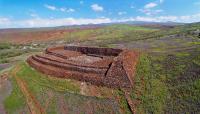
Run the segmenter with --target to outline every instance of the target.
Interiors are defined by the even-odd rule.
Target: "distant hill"
[[[7,29],[0,28],[0,32],[13,31],[33,31],[50,30],[56,30],[54,29],[58,30],[62,29],[77,28],[95,28],[107,26],[119,24],[123,24],[132,25],[139,26],[152,27],[161,28],[168,27],[166,28],[171,27],[172,27],[180,25],[185,25],[185,23],[169,22],[171,21],[167,22],[153,22],[137,21],[127,21],[125,22],[117,22],[109,23],[95,24],[91,24],[75,25],[68,25],[70,26],[65,25],[61,26],[49,27],[44,27],[28,28],[5,28]]]
[[[97,24],[93,24],[79,25],[69,26],[72,27],[98,27],[107,26],[119,24],[135,25],[136,26],[150,27],[155,28],[172,28],[176,26],[183,25],[187,24],[186,23],[182,23],[172,22],[168,21],[170,22],[153,22],[137,21],[128,21],[124,22],[117,22],[109,23]]]
[[[185,23],[171,22],[172,21],[164,22],[152,22],[138,21],[132,21],[128,22],[124,22],[128,24],[139,25],[155,25],[153,24],[157,25],[155,24],[160,25],[164,25],[173,26],[180,25],[184,25]]]
[[[128,22],[113,23],[95,24],[80,25],[66,26],[49,27],[33,28],[16,28],[4,29],[0,29],[0,42],[24,43],[36,41],[46,41],[55,40],[72,37],[75,38],[75,37],[80,38],[84,37],[83,39],[95,38],[99,38],[97,37],[102,34],[106,34],[106,35],[102,37],[106,38],[109,36],[113,37],[128,38],[133,39],[137,38],[139,39],[144,38],[144,39],[151,38],[160,37],[168,35],[183,34],[199,35],[200,34],[196,32],[200,30],[200,23],[191,23],[187,24],[183,23],[168,22],[164,23],[158,22],[145,22],[135,21],[132,21]],[[141,30],[145,32],[145,34],[148,30],[148,35],[144,35],[144,33],[143,33],[137,37],[136,34],[138,33],[137,30]],[[120,36],[120,32],[124,34],[124,36]],[[132,36],[136,37],[132,38]]]

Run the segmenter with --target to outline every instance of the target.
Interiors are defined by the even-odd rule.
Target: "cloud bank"
[[[47,19],[39,18],[23,20],[18,21],[7,19],[9,18],[0,18],[0,28],[22,28],[26,27],[24,28],[35,27],[51,27],[58,26],[71,25],[75,25],[92,24],[108,23],[112,22],[111,19],[107,18],[97,18],[93,19],[87,18],[77,18],[79,19],[72,18],[68,18],[52,19]]]
[[[134,21],[138,21],[157,22],[166,22],[170,21],[175,22],[183,22],[187,23],[194,22],[199,22],[200,20],[200,13],[192,15],[176,16],[139,16],[122,19],[112,19],[104,17],[102,18],[62,18],[52,19],[36,18],[24,20],[13,20],[8,18],[0,17],[0,28],[16,28],[41,27],[52,27],[57,26],[74,25],[93,24],[109,23],[113,22],[117,22]]]
[[[46,4],[45,3],[44,7],[50,10],[54,11],[58,11],[70,13],[71,12],[75,12],[75,9],[71,8],[67,8],[63,7],[59,8],[55,6]]]

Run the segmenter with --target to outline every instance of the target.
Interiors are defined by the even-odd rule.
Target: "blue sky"
[[[93,24],[102,23],[114,22],[133,21],[149,21],[164,22],[168,21],[183,22],[196,22],[200,21],[200,0],[0,0],[0,28],[5,28],[28,27],[47,27],[51,26],[72,25],[77,25],[93,23]]]

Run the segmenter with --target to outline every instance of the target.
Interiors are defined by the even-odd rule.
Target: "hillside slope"
[[[126,48],[138,50],[141,54],[140,59],[137,66],[135,80],[135,85],[131,94],[131,98],[136,106],[136,112],[141,114],[152,113],[158,114],[165,113],[196,113],[200,112],[199,105],[200,101],[200,38],[193,32],[200,29],[200,23],[192,23],[194,24],[182,25],[171,28],[162,29],[129,25],[113,25],[100,27],[93,29],[89,28],[81,29],[77,28],[67,33],[67,29],[61,34],[59,30],[52,30],[47,32],[37,31],[29,31],[25,33],[22,30],[22,34],[27,34],[21,39],[25,39],[25,44],[21,43],[20,35],[17,36],[19,31],[7,32],[0,32],[0,34],[11,37],[4,41],[9,41],[15,44],[3,43],[0,44],[0,56],[2,63],[8,63],[14,66],[19,62],[21,63],[16,65],[22,69],[17,72],[15,77],[11,76],[10,77],[13,87],[13,89],[11,93],[4,102],[5,110],[10,113],[21,112],[28,112],[28,104],[16,81],[16,77],[17,77],[24,81],[28,85],[26,87],[47,113],[54,113],[67,111],[71,113],[92,113],[96,112],[101,114],[116,113],[124,113],[129,114],[130,110],[125,99],[123,90],[111,90],[107,88],[94,87],[90,85],[80,83],[73,80],[61,80],[47,77],[40,73],[32,69],[24,62],[26,58],[34,53],[40,53],[46,47],[54,45],[72,44],[90,46],[110,47],[119,48]],[[53,34],[55,33],[56,38],[46,36],[46,34]],[[58,108],[58,106],[62,106],[66,108]],[[95,110],[86,110],[88,109],[97,109]],[[10,75],[13,75],[12,70]]]

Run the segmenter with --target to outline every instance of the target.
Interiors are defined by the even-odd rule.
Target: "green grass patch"
[[[4,58],[5,59],[1,59],[0,62],[1,63],[9,63],[9,60]]]
[[[190,56],[190,54],[186,52],[178,52],[174,54],[178,57],[185,57]]]
[[[116,89],[115,94],[119,99],[119,104],[121,108],[122,110],[123,108],[124,113],[127,114],[132,114],[131,110],[129,108],[128,103],[126,99],[123,91],[121,90],[117,90]]]
[[[19,109],[24,109],[25,105],[26,107],[26,102],[25,98],[18,85],[17,84],[16,80],[12,77],[10,79],[12,83],[12,91],[10,95],[4,100],[4,104],[5,110],[6,110],[8,114],[16,114]]]
[[[188,45],[200,45],[200,42],[188,42]]]
[[[151,50],[154,52],[164,52],[166,49],[158,47],[154,48]]]
[[[144,113],[149,113],[160,114],[164,112],[163,110],[165,106],[165,101],[168,94],[168,91],[166,86],[163,80],[165,76],[164,76],[160,74],[162,67],[161,65],[156,65],[152,66],[152,62],[151,57],[150,57],[146,55],[142,55],[139,60],[139,62],[137,66],[135,78],[135,84],[131,97],[134,101],[138,101],[140,102],[137,107],[136,109],[137,113],[141,114]]]
[[[21,63],[21,69],[18,73],[18,76],[27,81],[32,89],[35,88],[35,91],[40,90],[41,85],[42,86],[53,89],[53,90],[62,92],[63,91],[69,91],[77,93],[80,91],[80,88],[71,80],[56,78],[47,76],[37,71],[32,68],[27,64],[25,63]]]
[[[29,51],[27,50],[11,49],[7,50],[4,50],[0,51],[0,63],[8,63],[12,57],[20,56],[21,55],[27,53],[29,53]]]
[[[68,42],[82,42],[86,41],[90,42],[99,46],[106,46],[107,44],[111,44],[121,42],[127,42],[137,40],[142,38],[146,36],[150,37],[149,36],[151,33],[152,35],[152,32],[158,31],[158,29],[154,29],[142,27],[137,26],[125,25],[110,25],[112,26],[108,26],[96,29],[90,29],[78,30],[75,32],[73,32],[65,34],[65,40]]]
[[[0,43],[0,50],[6,49],[10,49],[11,48],[11,44],[7,43]]]
[[[199,67],[200,65],[200,55],[199,55],[195,58],[194,58],[192,62],[198,65]]]

